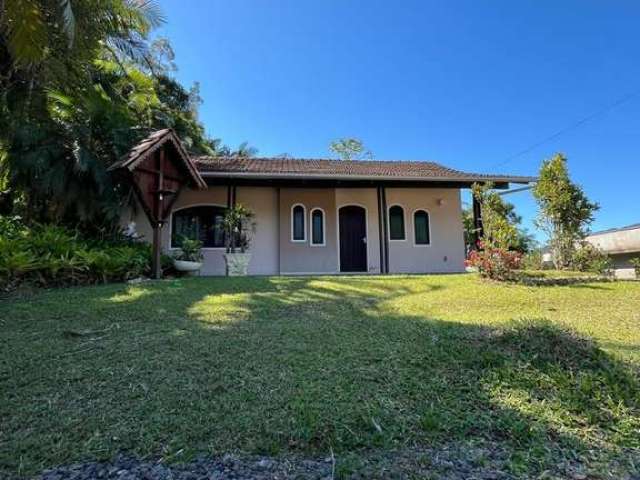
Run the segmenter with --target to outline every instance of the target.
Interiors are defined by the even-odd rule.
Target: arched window
[[[311,211],[311,222],[311,235],[310,233],[311,244],[317,246],[325,246],[325,219],[323,209],[316,208]]]
[[[204,248],[221,248],[225,246],[224,236],[223,220],[226,208],[217,206],[195,206],[174,211],[172,215],[171,248],[180,248],[183,238],[196,239],[202,241]]]
[[[297,204],[292,207],[291,220],[291,240],[295,242],[303,242],[306,240],[305,231],[305,208],[302,204]]]
[[[389,208],[389,236],[390,240],[405,240],[404,210],[400,205],[396,205]]]
[[[414,236],[416,245],[430,245],[430,221],[428,212],[424,210],[418,210],[414,212]]]

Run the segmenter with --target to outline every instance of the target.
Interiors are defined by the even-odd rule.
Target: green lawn
[[[181,462],[200,452],[292,453],[326,455],[330,450],[352,462],[367,451],[400,449],[414,445],[436,445],[448,442],[498,442],[510,450],[509,470],[518,475],[539,473],[564,461],[578,462],[605,473],[631,471],[640,459],[640,283],[599,283],[557,287],[527,287],[483,282],[473,275],[450,276],[206,278],[153,282],[136,286],[118,285],[65,289],[0,302],[0,472],[28,475],[49,466],[93,458],[109,458],[120,450]]]

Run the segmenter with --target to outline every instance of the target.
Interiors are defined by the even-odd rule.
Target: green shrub
[[[637,279],[640,279],[640,257],[637,257],[630,260],[630,261],[635,271],[635,275]]]
[[[481,276],[495,280],[512,280],[517,276],[515,270],[519,268],[522,254],[513,250],[517,242],[517,230],[515,226],[504,213],[506,208],[502,199],[496,192],[491,190],[494,186],[490,183],[485,185],[475,184],[471,187],[475,199],[481,204],[482,212],[483,230],[482,237],[478,242],[478,250],[471,250],[467,260],[467,265],[477,268]]]
[[[542,270],[544,267],[542,257],[542,252],[539,250],[532,250],[523,256],[520,266],[526,270]]]
[[[180,250],[175,256],[176,260],[188,261],[193,262],[198,262],[202,261],[203,257],[202,250],[203,243],[199,240],[191,239],[183,237],[180,246]]]
[[[53,286],[74,285],[126,280],[144,275],[150,271],[151,250],[149,246],[142,243],[118,241],[112,244],[104,240],[97,242],[83,239],[78,232],[52,225],[39,225],[29,228],[0,216],[0,226],[8,225],[11,227],[0,231],[0,288],[10,289],[25,281],[46,287]]]
[[[21,221],[21,218],[18,216],[6,216],[0,215],[0,237],[7,238],[14,238],[24,231],[25,228]]]
[[[23,246],[24,242],[19,239],[13,239],[5,237],[0,237],[0,284],[5,283],[18,281],[31,272],[40,268],[41,264],[35,256]]]
[[[571,267],[575,270],[585,272],[591,272],[599,274],[608,274],[611,269],[611,261],[607,254],[591,244],[586,242],[574,251],[571,261]]]
[[[480,241],[481,250],[474,250],[470,252],[466,264],[477,269],[481,277],[494,280],[505,281],[518,279],[515,270],[519,269],[522,253],[483,245]]]

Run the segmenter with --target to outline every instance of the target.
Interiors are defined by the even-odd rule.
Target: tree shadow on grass
[[[604,284],[586,283],[581,283],[577,284],[574,284],[567,287],[574,289],[580,289],[601,290],[613,290],[613,286]]]
[[[509,447],[515,472],[539,472],[572,455],[598,449],[598,455],[617,455],[621,446],[638,448],[638,372],[603,352],[597,345],[545,321],[531,321],[497,329],[441,320],[381,306],[387,300],[420,293],[428,306],[429,295],[444,287],[428,278],[409,286],[381,277],[282,277],[278,278],[197,279],[162,282],[126,288],[112,287],[99,291],[80,290],[65,303],[42,299],[46,320],[35,326],[24,322],[20,339],[31,334],[35,344],[28,353],[14,348],[9,375],[2,377],[3,389],[14,392],[5,409],[16,412],[5,427],[5,440],[0,447],[0,465],[12,471],[18,458],[32,469],[94,457],[106,458],[121,450],[179,461],[194,453],[240,451],[274,454],[293,451],[324,454],[331,449],[339,455],[374,448],[389,449],[462,440],[498,442]]]

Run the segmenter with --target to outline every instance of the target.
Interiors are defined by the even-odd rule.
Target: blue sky
[[[246,139],[265,156],[287,153],[299,157],[328,157],[328,143],[335,138],[349,136],[361,138],[378,159],[433,160],[461,170],[535,175],[541,161],[559,151],[567,155],[572,176],[600,206],[594,230],[640,222],[637,188],[640,177],[640,93],[640,76],[640,1],[539,0],[389,1],[361,0],[161,0],[168,23],[156,33],[172,40],[179,70],[176,75],[187,86],[199,80],[204,101],[200,114],[209,134],[235,146]],[[549,142],[513,159],[515,154],[623,98],[628,100]],[[529,227],[537,210],[529,192],[510,195]]]

